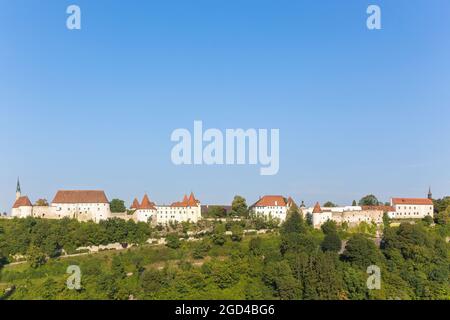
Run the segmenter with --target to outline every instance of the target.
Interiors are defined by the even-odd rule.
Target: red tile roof
[[[433,205],[433,201],[429,199],[425,198],[393,198],[392,201],[393,205],[398,205],[402,204],[407,205]]]
[[[27,196],[21,196],[23,197],[19,197],[15,202],[13,206],[13,208],[26,207],[24,206],[30,207],[33,205]]]
[[[392,206],[362,206],[362,210],[373,210],[387,212],[394,212],[397,210]]]
[[[286,201],[284,197],[279,195],[267,195],[265,196],[264,196],[253,206],[258,207],[277,206],[286,206]]]
[[[319,202],[317,202],[316,205],[315,205],[312,213],[322,213],[322,210],[320,206]]]
[[[109,203],[104,191],[94,190],[59,190],[56,194],[52,202],[53,203],[69,204],[78,203]]]
[[[193,193],[191,193],[189,199],[186,194],[181,202],[175,202],[170,205],[173,207],[196,207],[200,203],[195,197]]]
[[[147,194],[145,194],[141,203],[139,207],[139,209],[150,210],[156,210],[155,205],[155,203],[151,202]]]
[[[139,208],[140,204],[139,206],[139,202],[136,197],[133,201],[133,202],[130,208],[133,209],[135,209]]]

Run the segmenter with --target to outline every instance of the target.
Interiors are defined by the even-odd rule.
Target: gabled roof
[[[140,205],[139,204],[139,200],[138,202],[137,198],[134,198],[133,202],[130,208],[131,209],[138,209]]]
[[[312,213],[322,213],[322,210],[320,205],[318,201],[316,204],[317,205],[315,205]]]
[[[64,204],[83,203],[109,203],[104,191],[96,190],[61,190],[56,193],[52,203]]]
[[[31,202],[27,196],[21,196],[23,197],[19,197],[15,202],[13,206],[13,208],[26,207],[32,207],[32,203]]]
[[[292,198],[290,197],[289,197],[287,202],[287,206],[289,206],[296,205],[296,204]]]
[[[286,201],[284,197],[279,195],[268,195],[264,196],[252,206],[257,207],[277,206],[286,206]]]
[[[433,205],[433,201],[429,199],[425,198],[393,198],[392,201],[393,205],[402,205],[400,204],[407,205]]]
[[[381,206],[361,206],[362,210],[366,211],[367,210],[373,210],[387,212],[394,212],[397,210],[392,206],[385,206],[379,205]]]
[[[170,205],[173,207],[197,207],[200,202],[200,201],[196,199],[193,193],[191,193],[188,199],[187,195],[186,194],[181,202],[175,202]]]
[[[155,205],[153,202],[151,202],[147,194],[145,194],[141,203],[139,207],[139,209],[150,210],[156,210]]]

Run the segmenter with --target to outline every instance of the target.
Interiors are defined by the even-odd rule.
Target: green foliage
[[[357,203],[361,206],[377,206],[381,204],[378,200],[377,197],[371,194],[369,195],[367,195],[360,199],[359,203]]]
[[[31,268],[37,268],[45,264],[47,259],[47,258],[44,252],[43,252],[37,247],[33,245],[28,250],[27,255],[27,259],[30,264]]]
[[[123,200],[117,199],[113,199],[110,204],[110,209],[112,213],[121,213],[126,212],[125,202]]]
[[[234,224],[231,229],[230,231],[232,232],[232,241],[238,241],[236,242],[242,241],[243,235],[243,229],[240,225],[236,224]]]
[[[227,212],[226,209],[220,206],[210,206],[212,207],[208,208],[208,216],[216,218],[224,218],[227,216]]]
[[[324,203],[323,207],[329,208],[336,207],[337,207],[337,205],[330,201],[328,201]]]
[[[201,259],[205,258],[208,254],[208,253],[211,248],[211,247],[208,241],[207,240],[203,240],[197,244],[194,248],[192,254],[193,258],[196,259]]]
[[[166,246],[172,249],[177,249],[181,246],[181,242],[177,234],[171,234],[166,237]]]
[[[249,243],[249,251],[252,255],[259,256],[262,254],[262,239],[259,237],[255,237],[257,238],[252,238]]]
[[[424,223],[428,226],[429,226],[434,223],[434,221],[432,217],[428,215],[426,217],[422,219]]]
[[[341,250],[342,242],[337,232],[332,233],[326,234],[324,239],[321,245],[321,248],[324,252],[329,251],[338,252]]]
[[[326,222],[322,224],[321,228],[322,232],[326,235],[337,233],[337,225],[335,221],[331,220],[327,220]]]
[[[439,212],[436,216],[436,223],[440,225],[449,225],[450,223],[450,204],[446,209]]]
[[[304,220],[296,208],[291,207],[287,215],[287,218],[283,224],[281,228],[281,230],[282,234],[297,233],[297,234],[306,232],[306,228]]]
[[[386,228],[390,226],[391,220],[389,217],[387,212],[384,212],[383,215],[382,220],[383,218],[383,224],[384,228]]]
[[[369,239],[365,236],[361,234],[355,234],[349,239],[347,243],[344,251],[342,255],[343,260],[351,263],[364,269],[364,270],[371,265],[375,265],[380,262],[380,255],[378,250],[373,240]]]
[[[351,236],[341,257],[336,253],[338,246],[325,245],[336,233],[330,224],[323,231],[294,223],[289,227],[270,234],[242,237],[241,241],[231,241],[223,235],[226,230],[248,227],[251,221],[216,224],[212,235],[195,242],[185,242],[175,250],[164,246],[146,246],[134,247],[120,252],[102,252],[97,254],[60,259],[49,258],[46,263],[34,268],[27,264],[9,266],[0,270],[1,283],[15,286],[16,290],[8,299],[89,299],[93,300],[114,299],[120,300],[132,297],[139,300],[152,299],[174,300],[297,299],[446,299],[450,299],[449,266],[449,245],[446,241],[442,225],[429,226],[421,222],[385,228],[381,248],[376,247],[374,240],[360,234]],[[111,235],[104,230],[112,229],[119,233],[116,237],[127,240],[130,235],[122,230],[137,230],[125,223],[111,222],[98,226],[65,221],[64,230],[68,231],[47,242],[41,235],[43,228],[37,219],[23,219],[22,223],[12,220],[0,221],[0,251],[5,257],[16,248],[26,248],[26,252],[35,250],[34,255],[42,257],[43,250],[53,251],[55,239],[58,247],[67,245],[66,240],[78,235],[80,241],[108,241]],[[65,271],[69,265],[79,265],[83,274],[81,290],[68,290],[65,285],[68,276]],[[366,268],[373,264],[380,266],[382,273],[382,290],[368,290],[366,284],[367,277]],[[25,237],[19,233],[15,240],[8,236],[13,229],[30,231]],[[51,222],[45,226],[53,228],[51,232],[59,232],[61,225]],[[224,243],[212,245],[212,239],[223,237]],[[85,233],[78,233],[78,228]]]
[[[242,197],[238,195],[236,195],[233,200],[232,203],[232,208],[230,214],[231,216],[242,217],[247,217],[248,215],[248,209],[247,204],[245,198]]]

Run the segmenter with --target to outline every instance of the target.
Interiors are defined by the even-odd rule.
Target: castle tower
[[[19,178],[17,179],[16,194],[16,200],[18,200],[21,196],[21,191]]]
[[[432,196],[431,187],[429,187],[428,198],[428,199],[432,200]]]

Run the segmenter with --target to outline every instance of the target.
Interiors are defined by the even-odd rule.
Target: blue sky
[[[34,201],[42,196],[50,200],[58,189],[92,188],[105,190],[109,198],[120,197],[128,202],[146,192],[157,203],[173,202],[192,190],[203,203],[229,203],[235,194],[243,194],[251,204],[262,194],[281,194],[311,203],[330,200],[346,205],[372,192],[385,202],[392,196],[424,196],[430,184],[436,197],[450,194],[450,3],[446,0],[351,1],[183,0],[162,1],[0,0],[0,210],[9,212],[13,201],[17,176],[21,178],[23,192]],[[275,176],[259,176],[259,166],[174,166],[170,159],[172,131],[178,128],[192,129],[194,120],[202,120],[205,128],[280,128],[280,172]],[[369,31],[366,27],[366,9],[369,4],[379,4],[382,11],[382,31]],[[66,30],[66,7],[71,4],[80,5],[82,12],[82,31]]]

